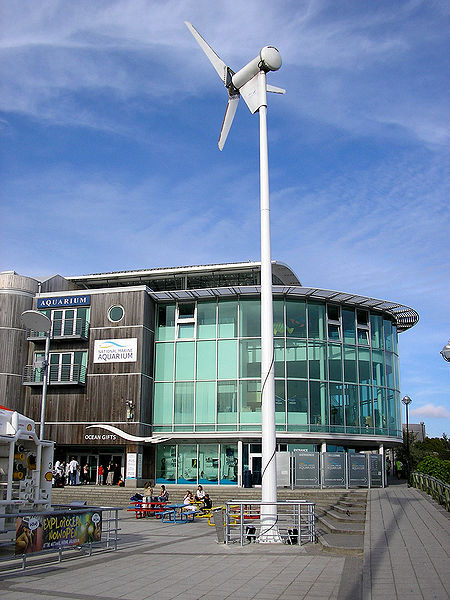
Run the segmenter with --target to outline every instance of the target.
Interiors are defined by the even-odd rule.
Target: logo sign
[[[319,487],[319,452],[294,452],[295,462],[295,487]]]
[[[354,487],[360,486],[367,487],[368,483],[368,474],[367,457],[365,454],[357,453],[348,453],[349,467],[349,486]]]
[[[127,362],[136,362],[137,358],[137,338],[131,338],[129,339],[119,339],[95,340],[94,345],[94,363]]]
[[[51,297],[37,299],[37,309],[54,308],[76,307],[79,306],[90,306],[90,295],[84,295],[82,296]]]
[[[337,453],[327,452],[323,454],[323,487],[345,487],[345,453]]]

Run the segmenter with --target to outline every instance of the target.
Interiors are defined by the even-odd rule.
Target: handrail
[[[226,502],[225,523],[225,544],[239,542],[241,546],[251,541],[258,542],[261,525],[260,511],[262,506],[268,507],[273,506],[276,523],[280,538],[284,543],[300,545],[304,542],[316,542],[315,521],[315,503],[304,500],[281,500],[273,502],[264,502],[260,500],[239,499]]]
[[[412,485],[428,494],[441,505],[445,506],[446,510],[450,512],[450,485],[449,485],[434,477],[426,474],[414,471],[411,475]]]

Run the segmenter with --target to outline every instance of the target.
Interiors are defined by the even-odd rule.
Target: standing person
[[[98,475],[97,479],[97,483],[98,485],[102,485],[103,484],[104,476],[104,468],[102,464],[100,464],[98,468],[98,470],[97,475]]]
[[[205,495],[202,485],[198,485],[197,490],[195,496],[195,500],[198,501],[203,502]]]
[[[85,485],[88,484],[89,476],[89,465],[87,464],[86,463],[83,467],[83,481]]]
[[[398,458],[396,462],[397,479],[400,479],[402,475],[403,465],[403,464]]]
[[[113,483],[114,485],[118,484],[119,481],[121,477],[121,470],[118,464],[116,463],[114,463],[113,470],[114,475],[113,476]]]
[[[113,485],[114,477],[114,463],[111,461],[108,466],[108,472],[106,481],[106,485]]]
[[[73,456],[69,464],[69,485],[76,485],[77,481],[77,476],[79,465],[78,461]]]
[[[386,472],[388,478],[390,475],[391,465],[391,461],[389,457],[387,457],[386,462]]]

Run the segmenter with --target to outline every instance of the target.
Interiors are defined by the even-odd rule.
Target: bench
[[[162,522],[169,523],[185,523],[189,521],[193,522],[197,513],[190,511],[183,511],[182,509],[177,512],[177,508],[170,508],[172,509],[159,511],[155,515],[160,517]]]

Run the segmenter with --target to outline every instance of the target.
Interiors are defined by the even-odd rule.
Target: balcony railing
[[[62,365],[50,365],[49,370],[49,374],[48,385],[84,385],[86,382],[86,367],[78,364],[66,364]],[[44,369],[33,367],[33,365],[27,365],[24,369],[22,384],[29,386],[37,386],[42,385],[43,381]]]
[[[51,337],[53,339],[78,339],[87,340],[89,333],[89,323],[86,319],[78,318],[77,319],[67,320],[63,322],[56,320],[52,322]],[[47,333],[30,330],[27,333],[27,339],[33,341],[45,339]]]

